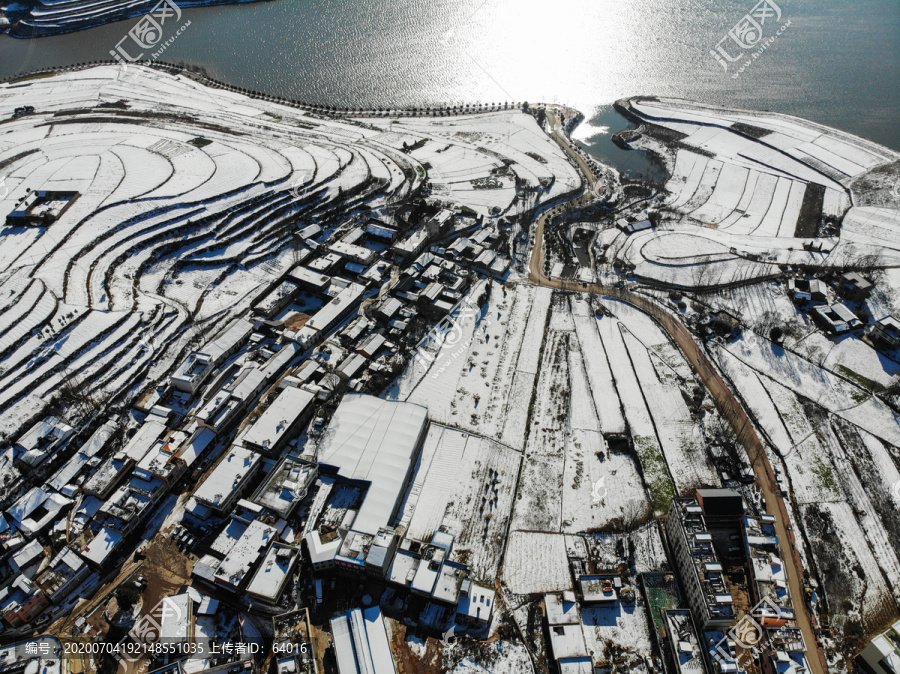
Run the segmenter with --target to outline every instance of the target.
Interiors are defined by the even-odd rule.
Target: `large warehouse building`
[[[339,674],[395,674],[395,668],[388,638],[379,606],[375,606],[363,610],[355,609],[331,619],[331,625]]]
[[[319,445],[320,473],[367,486],[363,502],[353,523],[352,530],[376,536],[381,528],[387,526],[395,514],[413,473],[413,467],[420,452],[428,424],[427,408],[411,403],[389,401],[363,394],[347,394],[338,407]]]

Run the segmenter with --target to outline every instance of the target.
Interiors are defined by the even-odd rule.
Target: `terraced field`
[[[853,183],[898,160],[897,152],[831,128],[785,115],[719,108],[675,99],[635,98],[621,104],[630,116],[654,133],[678,140],[668,149],[656,141],[638,137],[634,144],[663,154],[670,175],[659,203],[664,226],[655,232],[643,232],[615,245],[616,257],[634,268],[637,275],[648,280],[686,287],[722,286],[764,278],[777,272],[776,263],[839,268],[860,259],[873,260],[877,266],[890,267],[899,264],[896,247],[883,249],[883,241],[894,242],[896,222],[893,212],[856,206]],[[849,225],[840,230],[840,237],[819,238],[821,222],[842,220]]]
[[[418,144],[441,179],[485,180],[504,166],[555,185],[538,198],[550,198],[581,183],[576,172],[531,117],[518,111],[500,111],[456,120],[358,120],[313,114],[291,105],[206,87],[190,77],[137,66],[104,66],[0,86],[0,218],[27,207],[35,192],[68,195],[55,220],[8,221],[0,234],[0,409],[2,435],[18,430],[65,392],[92,406],[117,396],[131,396],[166,372],[190,346],[224,328],[258,291],[295,264],[297,230],[318,223],[327,237],[335,226],[369,213],[391,219],[396,206],[418,191],[428,176],[428,169],[405,145]],[[474,211],[501,213],[514,206],[516,190],[482,190]],[[497,140],[513,131],[518,141],[503,146]],[[22,106],[33,106],[35,113],[13,115]],[[550,158],[541,164],[525,150]]]

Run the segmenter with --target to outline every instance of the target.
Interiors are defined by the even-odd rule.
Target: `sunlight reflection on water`
[[[261,3],[184,9],[191,26],[166,52],[166,60],[204,64],[212,75],[237,85],[302,100],[351,106],[427,105],[458,102],[514,100],[561,102],[580,108],[590,119],[600,107],[626,96],[641,94],[665,95],[798,114],[900,148],[900,131],[893,117],[900,101],[900,40],[900,2],[820,0],[814,3],[780,2],[793,26],[738,81],[728,77],[708,51],[756,3],[739,0],[564,0],[551,3],[519,0],[367,0],[275,0]],[[0,37],[0,78],[27,69],[110,58],[108,53],[134,23],[135,19],[67,35],[28,41]]]

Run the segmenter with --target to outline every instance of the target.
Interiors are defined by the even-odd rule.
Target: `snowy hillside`
[[[516,189],[472,189],[472,181],[489,180],[497,167],[513,166],[536,185],[542,177],[554,185],[537,199],[549,199],[580,184],[578,174],[530,116],[517,111],[493,112],[456,121],[452,118],[370,122],[327,118],[281,104],[203,86],[192,78],[143,67],[100,67],[0,86],[0,117],[7,118],[0,134],[0,214],[25,209],[37,192],[65,194],[68,200],[52,224],[7,222],[0,251],[0,392],[1,433],[18,432],[26,420],[37,417],[62,388],[76,389],[80,398],[96,400],[132,393],[163,376],[190,345],[225,328],[262,288],[288,270],[297,258],[295,232],[308,225],[377,211],[416,192],[428,174],[456,185],[446,202],[467,205],[479,213],[506,211],[516,199]],[[14,109],[32,105],[34,113],[13,117]],[[404,139],[424,149],[404,153]]]

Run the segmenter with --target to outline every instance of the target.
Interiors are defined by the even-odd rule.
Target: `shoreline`
[[[71,24],[61,26],[56,23],[43,26],[36,26],[32,24],[27,24],[27,29],[17,30],[23,20],[36,19],[31,13],[32,8],[14,23],[10,23],[6,28],[0,31],[0,35],[6,35],[12,38],[25,40],[59,36],[97,28],[110,24],[118,23],[143,16],[150,12],[157,3],[151,1],[139,6],[131,6],[104,17],[90,18],[80,21],[75,18],[60,17],[64,21],[71,20]],[[180,9],[209,7],[238,4],[271,2],[275,0],[183,0],[177,4]]]
[[[619,113],[637,125],[650,123],[663,128],[662,123],[675,120],[667,118],[658,118],[635,111],[632,107],[634,103],[665,101],[678,104],[689,113],[704,112],[713,116],[733,114],[764,118],[777,118],[801,125],[814,132],[820,133],[839,134],[846,141],[866,145],[868,150],[879,151],[883,149],[896,154],[900,154],[900,150],[837,127],[821,123],[799,115],[763,109],[737,107],[699,101],[673,96],[666,96],[639,94],[615,101],[613,106]],[[728,123],[728,120],[719,119],[715,122],[695,122],[701,125],[726,127],[751,140],[758,141],[766,135],[760,136],[753,135],[753,130],[749,128],[745,129]]]
[[[216,79],[202,71],[202,67],[158,61],[136,61],[132,65],[157,69],[172,75],[181,75],[192,79],[205,86],[241,94],[257,100],[262,100],[303,110],[312,113],[352,119],[358,117],[437,117],[492,113],[527,108],[553,108],[566,110],[570,133],[584,118],[584,113],[571,106],[564,104],[538,102],[533,104],[526,101],[509,101],[458,105],[382,108],[352,108],[317,104],[265,93],[229,84]],[[79,71],[101,66],[123,66],[120,62],[111,59],[79,63],[74,65],[40,69],[0,80],[0,84],[11,87],[24,86],[28,81],[66,73]],[[271,0],[248,0],[252,2]]]

